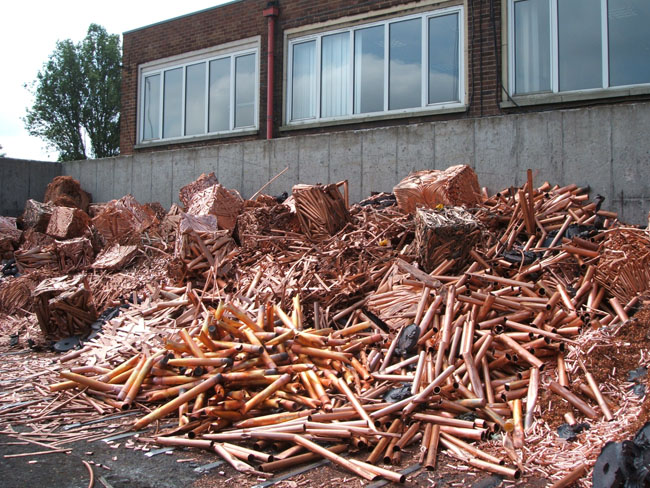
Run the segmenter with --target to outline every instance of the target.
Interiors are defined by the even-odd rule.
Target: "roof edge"
[[[231,4],[241,2],[246,0],[231,0],[222,4],[200,10],[186,14],[181,15],[168,19],[156,22],[150,24],[125,31],[122,32],[122,35],[128,34],[156,26],[188,17],[210,11],[224,7]]]

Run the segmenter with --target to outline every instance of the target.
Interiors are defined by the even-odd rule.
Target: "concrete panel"
[[[179,189],[195,180],[195,166],[197,155],[197,149],[189,149],[187,150],[179,150],[173,151],[173,165],[172,188],[172,203],[180,204],[179,195]]]
[[[147,203],[152,201],[152,158],[150,154],[143,153],[134,155],[133,160],[133,166],[132,170],[133,178],[132,192],[134,197],[141,203]]]
[[[348,179],[350,203],[357,202],[368,195],[362,195],[362,131],[354,131],[352,132],[339,132],[331,135],[330,148],[330,178],[332,182],[336,182]]]
[[[97,195],[93,197],[96,202],[107,202],[116,198],[114,191],[114,169],[115,161],[121,157],[116,157],[114,158],[107,158],[100,160],[97,169]]]
[[[558,112],[543,112],[523,115],[516,118],[517,148],[517,166],[521,172],[531,168],[533,172],[533,181],[535,186],[539,186],[545,181],[555,184],[562,180],[562,115]],[[518,180],[522,183],[523,176]]]
[[[362,154],[362,165],[363,171],[362,178],[361,199],[370,196],[371,192],[379,192],[383,191],[390,192],[394,186],[398,182],[397,169],[397,128],[363,131]]]
[[[31,162],[29,165],[29,198],[31,198],[39,201],[43,201],[45,192],[47,185],[51,182],[54,177],[61,175],[63,167],[62,163],[35,162]]]
[[[514,117],[490,117],[492,118],[478,119],[475,123],[475,170],[478,176],[480,187],[487,186],[490,193],[500,190],[504,187],[513,185],[518,186],[525,180],[526,171],[520,171],[516,165],[516,144],[515,121]]]
[[[627,224],[640,225],[645,227],[649,224],[648,213],[650,206],[650,198],[639,198],[629,197],[623,194],[619,194],[609,205],[607,201],[603,204],[603,208],[607,208],[613,211],[617,211],[619,219]]]
[[[299,158],[299,141],[302,139],[298,137],[290,137],[272,140],[272,146],[269,152],[270,160],[269,165],[271,178],[277,175],[288,167],[288,170],[275,180],[264,192],[271,195],[279,195],[284,192],[291,193],[291,189],[293,185],[299,182],[298,178]]]
[[[80,162],[80,167],[79,182],[82,189],[91,194],[91,201],[95,201],[97,190],[97,172],[98,160],[85,160]]]
[[[13,216],[17,216],[23,211],[25,201],[29,198],[29,161],[16,160],[0,158],[0,174],[2,185],[2,208],[0,208],[0,215]]]
[[[612,107],[612,168],[613,194],[622,199],[629,198],[637,199],[642,198],[650,198],[648,171],[650,167],[650,145],[647,141],[648,137],[647,131],[650,126],[650,105],[644,104],[636,105],[623,105]],[[627,209],[623,208],[624,213],[628,213]],[[645,212],[650,210],[647,206]]]
[[[591,186],[591,197],[598,194],[614,196],[611,172],[611,107],[598,107],[587,109],[563,111],[563,184],[574,183],[580,186]],[[604,208],[610,207],[611,203],[611,198],[604,203]]]
[[[72,161],[68,162],[63,162],[63,174],[70,176],[78,181],[80,178],[80,167],[81,161]]]
[[[299,183],[310,184],[323,184],[330,183],[329,167],[330,157],[330,140],[335,139],[337,134],[323,134],[321,135],[307,136],[300,138],[299,151],[299,173],[298,175]]]
[[[173,171],[172,164],[172,152],[160,152],[152,153],[151,166],[152,173],[151,186],[151,200],[154,202],[159,202],[165,209],[169,209],[172,203],[172,184],[173,180],[172,175]]]
[[[218,153],[219,149],[218,146],[210,146],[203,148],[199,148],[197,151],[195,166],[195,178],[197,178],[203,173],[208,174],[212,172],[216,175],[218,175]]]
[[[227,188],[236,189],[241,193],[243,188],[243,144],[228,144],[219,147],[219,171],[217,175],[219,182]]]
[[[445,169],[451,166],[459,164],[467,164],[474,167],[474,121],[469,119],[461,119],[445,122],[438,122],[434,124],[435,142],[434,169]]]
[[[434,143],[435,129],[433,124],[419,124],[398,127],[397,154],[397,176],[399,181],[412,172],[425,169],[433,169],[435,162],[435,147]]]
[[[260,189],[263,185],[267,183],[271,176],[269,174],[269,159],[270,142],[265,141],[252,141],[243,143],[243,178],[242,197],[248,198]]]
[[[132,187],[133,178],[132,171],[132,162],[133,156],[122,156],[115,159],[114,164],[114,193],[116,200],[128,194],[131,194],[133,190]]]

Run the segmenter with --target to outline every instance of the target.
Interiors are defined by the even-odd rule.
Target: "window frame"
[[[549,3],[551,91],[518,93],[515,81],[516,75],[515,50],[515,27],[514,8],[516,3],[528,0],[507,0],[508,70],[507,75],[508,89],[512,98],[516,101],[520,99],[540,99],[538,103],[544,103],[546,97],[566,97],[567,101],[572,95],[577,96],[584,95],[588,97],[598,98],[602,96],[617,96],[617,92],[626,96],[630,90],[637,89],[644,91],[650,88],[650,82],[645,83],[611,86],[609,72],[609,55],[610,51],[609,40],[608,0],[600,0],[601,26],[601,47],[602,83],[600,87],[578,89],[574,90],[560,90],[559,75],[559,61],[558,0],[545,0]],[[504,102],[508,107],[510,102]]]
[[[466,72],[465,3],[455,5],[411,14],[395,16],[372,22],[365,22],[338,28],[334,28],[304,35],[300,34],[285,39],[285,88],[283,109],[285,128],[292,128],[308,125],[322,125],[348,122],[352,124],[355,120],[389,118],[422,113],[466,110]],[[421,19],[421,40],[422,46],[420,63],[421,69],[421,103],[419,107],[389,110],[389,97],[390,61],[389,57],[390,43],[390,24],[414,19]],[[428,31],[430,18],[444,16],[452,14],[458,14],[458,90],[459,100],[428,104],[429,92],[429,38]],[[384,34],[384,76],[383,111],[354,113],[355,56],[355,31],[378,26],[383,26]],[[349,32],[349,66],[350,72],[347,95],[350,114],[328,117],[320,117],[322,97],[322,37],[338,34]],[[293,78],[293,47],[297,44],[316,41],[316,65],[315,93],[316,117],[292,120]]]
[[[136,147],[174,143],[181,143],[196,140],[243,135],[259,132],[260,74],[260,35],[256,37],[242,40],[211,48],[201,50],[161,59],[139,65],[138,70]],[[209,132],[210,96],[210,61],[230,58],[229,117],[229,129]],[[235,127],[236,59],[251,54],[255,55],[253,125],[242,127]],[[203,119],[205,132],[197,134],[186,135],[187,67],[198,64],[205,64],[204,118]],[[178,68],[182,68],[181,99],[181,135],[163,138],[165,72]],[[160,75],[159,96],[159,112],[158,131],[159,137],[154,139],[144,139],[145,89],[145,81],[148,76]]]

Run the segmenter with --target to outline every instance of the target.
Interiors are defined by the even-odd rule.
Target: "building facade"
[[[650,97],[650,31],[645,27],[650,19],[650,4],[645,0],[428,0],[414,2],[391,0],[310,2],[303,0],[241,0],[124,33],[121,135],[121,154],[128,154],[317,133],[554,110],[597,105],[648,101]]]

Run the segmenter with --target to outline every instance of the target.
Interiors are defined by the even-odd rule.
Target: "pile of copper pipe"
[[[330,328],[309,327],[298,296],[293,297],[291,312],[275,304],[233,298],[212,309],[208,303],[193,327],[181,329],[159,349],[142,351],[118,365],[99,365],[99,369],[61,373],[65,381],[51,386],[52,391],[78,387],[111,406],[124,409],[145,405],[152,411],[137,420],[132,427],[140,430],[159,420],[166,426],[154,442],[197,447],[212,450],[243,472],[270,471],[323,457],[364,478],[403,481],[401,475],[376,464],[400,465],[402,451],[412,444],[418,447],[423,466],[435,470],[437,456],[443,449],[464,464],[517,479],[523,474],[507,452],[496,454],[476,446],[497,431],[510,438],[517,449],[526,443],[526,432],[543,413],[537,403],[540,388],[549,388],[555,395],[554,404],[571,415],[613,421],[611,401],[604,396],[585,363],[570,378],[564,357],[584,328],[626,322],[637,298],[622,303],[594,279],[599,251],[598,239],[553,237],[551,245],[542,245],[551,230],[566,231],[572,224],[591,225],[599,215],[577,186],[532,188],[530,180],[521,190],[498,194],[483,204],[505,227],[500,234],[492,233],[463,266],[447,262],[427,274],[403,260],[385,268],[387,273],[397,271],[421,295],[412,322],[417,328],[416,340],[406,352],[398,346],[407,325],[387,332],[355,306],[335,314]],[[384,279],[376,291],[389,301],[393,280]],[[343,458],[341,453],[369,450],[364,462]],[[518,265],[503,258],[505,251],[522,254]],[[260,453],[261,448],[273,445],[287,455]],[[400,387],[400,398],[388,400],[384,396]],[[526,264],[524,252],[536,253],[537,259]],[[610,215],[604,225],[616,222]],[[169,426],[172,414],[178,418]]]

